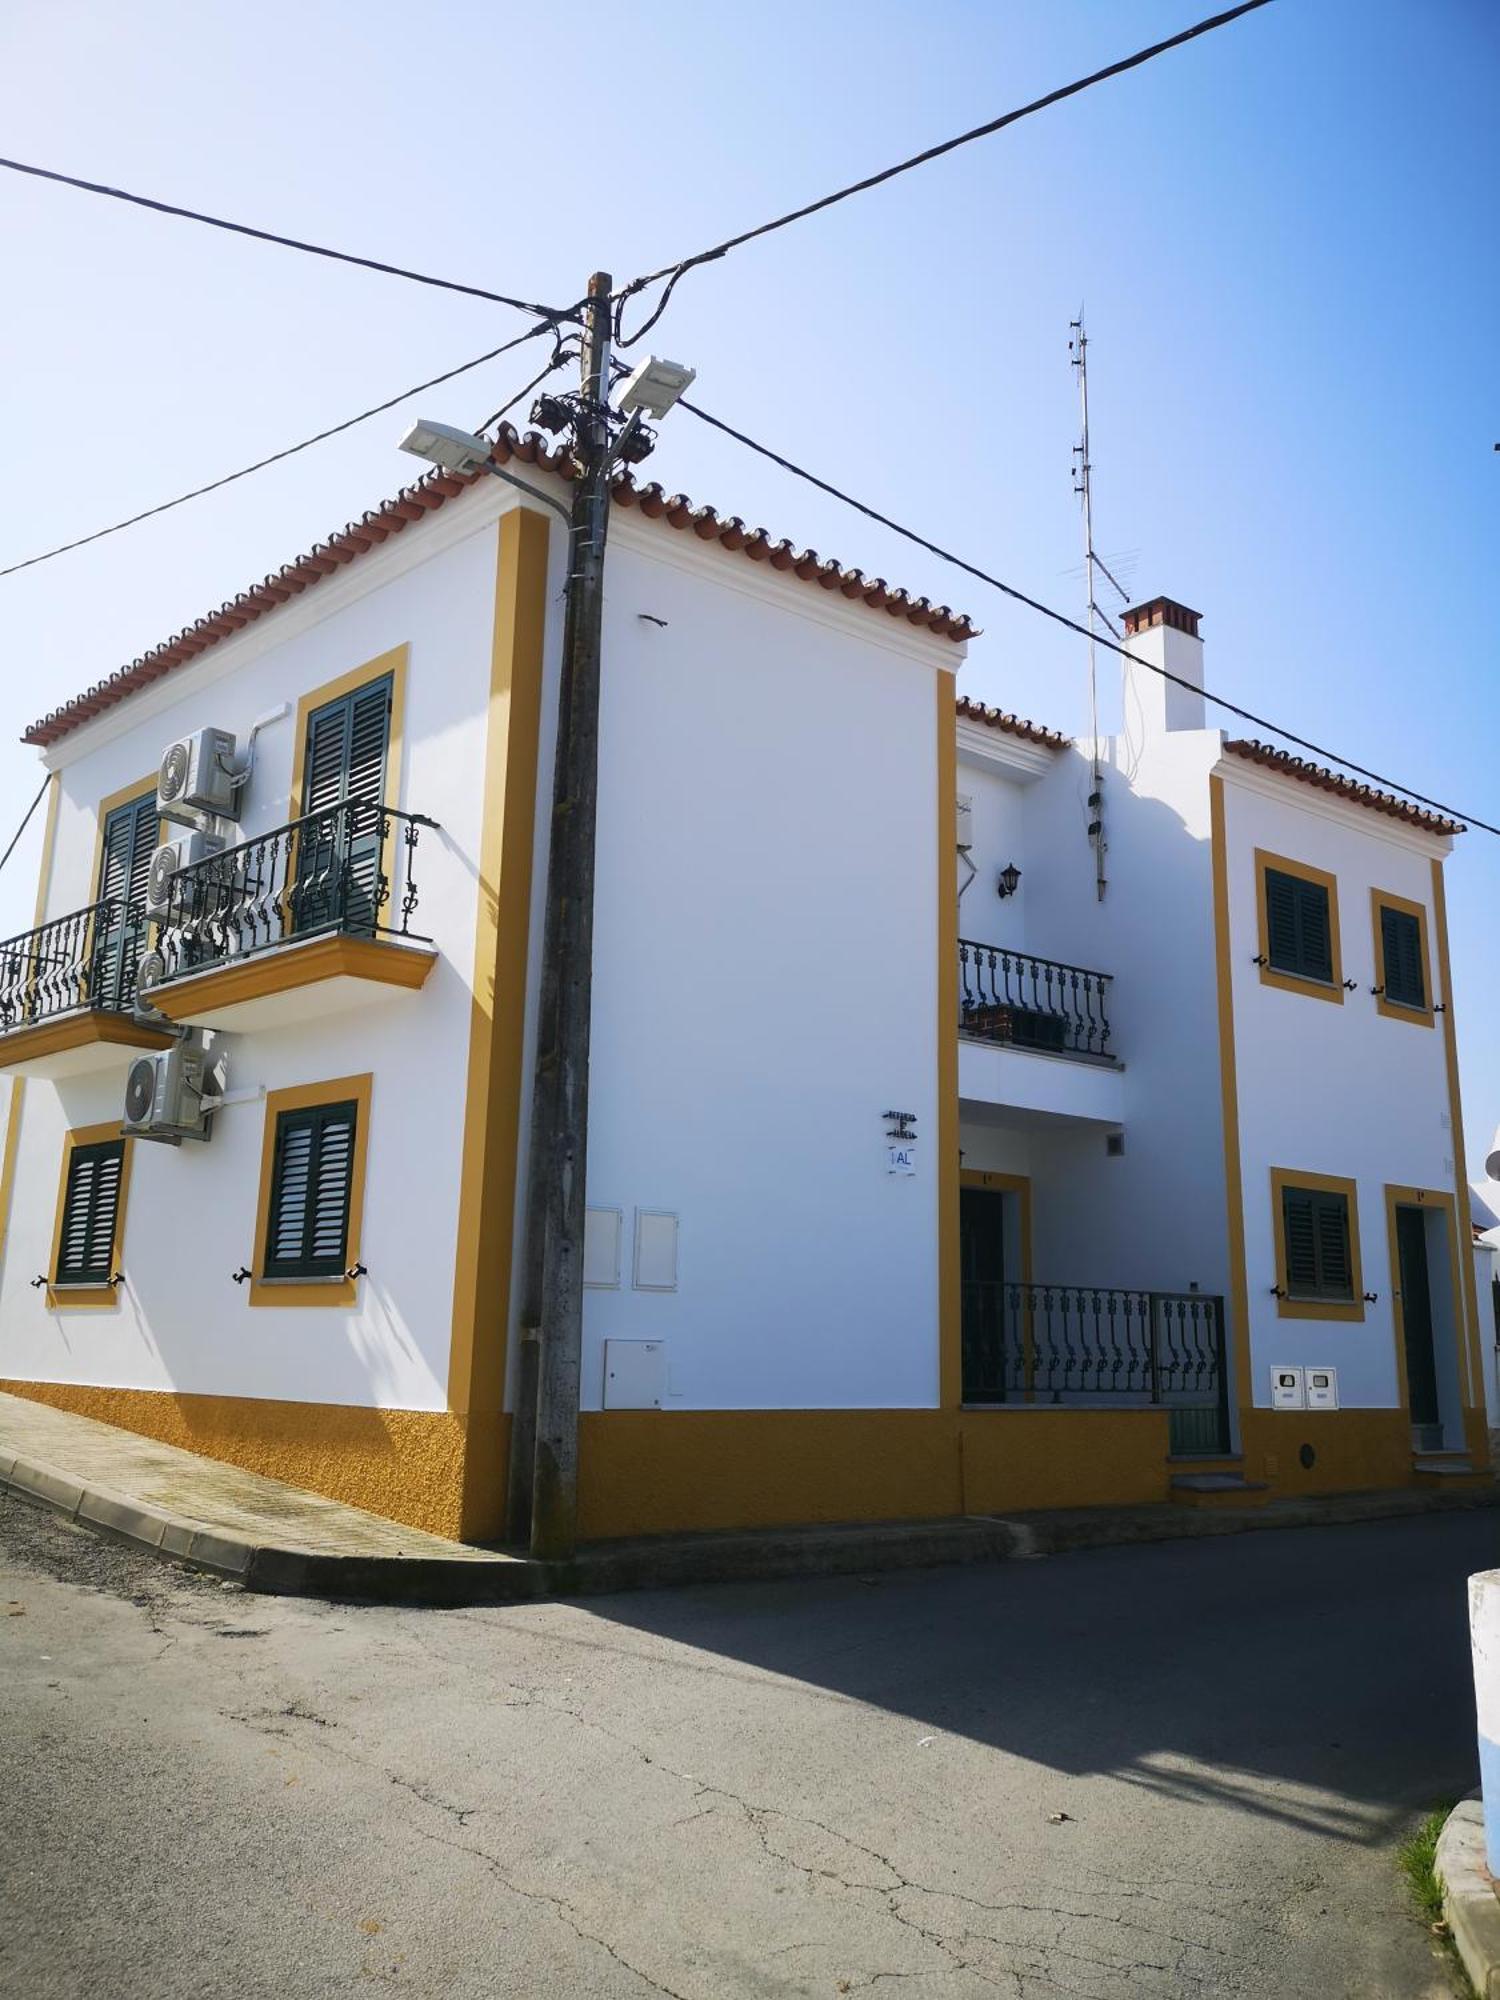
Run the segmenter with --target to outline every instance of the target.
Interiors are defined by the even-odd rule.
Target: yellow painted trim
[[[1400,1400],[1410,1418],[1410,1395],[1405,1352],[1404,1299],[1401,1287],[1396,1212],[1400,1206],[1441,1210],[1445,1215],[1452,1293],[1458,1320],[1455,1330],[1458,1340],[1461,1383],[1466,1381],[1467,1363],[1465,1328],[1465,1299],[1460,1268],[1454,1196],[1433,1189],[1387,1184],[1384,1190],[1393,1311],[1393,1329]],[[1463,1403],[1468,1407],[1467,1393]]]
[[[1353,1299],[1349,1303],[1280,1296],[1276,1300],[1278,1317],[1285,1319],[1361,1322],[1366,1318],[1361,1264],[1357,1182],[1352,1178],[1274,1167],[1269,1170],[1277,1285],[1284,1294],[1288,1288],[1281,1193],[1288,1187],[1345,1195],[1348,1209]]]
[[[1343,1005],[1344,997],[1337,880],[1335,875],[1302,862],[1258,848],[1254,851],[1259,956],[1268,960],[1269,948],[1265,875],[1268,868],[1323,886],[1328,894],[1332,969],[1332,981],[1328,984],[1291,975],[1262,963],[1258,968],[1261,984]]]
[[[119,1120],[70,1129],[64,1137],[51,1250],[47,1271],[49,1279],[45,1294],[48,1307],[60,1311],[111,1309],[119,1307],[117,1288],[110,1286],[58,1287],[51,1281],[58,1269],[67,1189],[74,1148],[123,1137],[121,1179],[110,1258],[111,1271],[121,1268],[129,1186],[134,1140],[123,1135]]]
[[[1436,932],[1438,967],[1444,1005],[1443,1030],[1448,1085],[1450,1130],[1455,1177],[1456,1216],[1467,1222],[1470,1214],[1454,1001],[1446,910],[1445,882],[1440,858],[1431,859],[1432,905]],[[1465,1405],[1476,1411],[1483,1409],[1483,1365],[1472,1252],[1459,1258],[1466,1329]]]
[[[498,527],[473,976],[461,1162],[463,1196],[456,1238],[448,1387],[449,1409],[466,1420],[469,1439],[462,1510],[465,1534],[481,1537],[503,1529],[508,1445],[504,1408],[524,1077],[524,1033],[547,606],[548,520],[538,511],[521,506],[503,515]]]
[[[410,646],[404,643],[302,694],[297,704],[288,818],[293,821],[302,815],[308,718],[315,710],[389,674],[392,679],[391,709],[385,780],[385,804],[392,811],[399,807],[406,677]],[[292,870],[290,860],[287,873],[291,880]]]
[[[0,1256],[2,1260],[8,1239],[13,1192],[18,1160],[26,1080],[15,1077],[10,1091],[3,1151],[0,1155]],[[33,916],[33,930],[43,923],[50,885],[61,785],[60,775],[54,771],[50,776]]]
[[[1434,995],[1429,947],[1428,914],[1426,905],[1377,888],[1371,888],[1371,909],[1376,986],[1383,990],[1376,995],[1377,1011],[1386,1018],[1432,1028],[1435,1024],[1433,1005]],[[1426,1006],[1417,1008],[1390,1002],[1385,996],[1386,972],[1380,913],[1383,906],[1412,916],[1418,922]]]
[[[940,669],[935,675],[937,738],[936,782],[937,832],[937,1091],[936,1174],[938,1282],[939,1398],[943,1408],[958,1409],[962,1402],[962,1282],[959,1233],[960,1133],[958,1086],[958,1034],[959,1012],[957,952],[959,925],[956,847],[957,780],[956,689],[952,675]]]
[[[0,1035],[0,1071],[93,1044],[102,1044],[123,1049],[158,1050],[173,1046],[174,1036],[149,1028],[124,1015],[80,1010]]]
[[[1242,1419],[1254,1404],[1241,1149],[1239,1125],[1224,783],[1220,775],[1209,776],[1222,1131],[1223,1135],[1228,1257],[1238,1404]]]
[[[0,1391],[102,1421],[204,1456],[241,1467],[438,1534],[456,1538],[464,1447],[463,1424],[446,1412],[296,1402],[0,1379]]]
[[[410,990],[421,988],[437,960],[435,951],[338,933],[328,933],[166,983],[152,992],[152,1004],[163,1016],[178,1022],[197,1022],[209,1011],[289,992],[336,977],[349,977]]]
[[[1022,1263],[1021,1281],[1026,1284],[1033,1281],[1032,1177],[1010,1173],[963,1168],[959,1175],[959,1187],[1000,1192],[1012,1192],[1019,1196]]]
[[[347,1267],[351,1269],[359,1263],[362,1219],[370,1128],[372,1073],[358,1075],[284,1088],[267,1092],[249,1297],[251,1307],[346,1307],[357,1303],[359,1279],[297,1282],[268,1281],[263,1274],[278,1121],[282,1113],[353,1099],[357,1107],[346,1248]]]

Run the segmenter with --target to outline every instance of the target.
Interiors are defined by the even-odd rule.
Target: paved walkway
[[[193,1559],[202,1559],[207,1541],[218,1545],[221,1559],[205,1566],[237,1571],[245,1565],[229,1552],[273,1549],[345,1559],[391,1559],[494,1564],[514,1559],[457,1543],[261,1475],[93,1419],[0,1393],[0,1480],[87,1522]]]

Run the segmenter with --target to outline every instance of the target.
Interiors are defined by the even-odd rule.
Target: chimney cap
[[[1166,625],[1178,630],[1193,638],[1200,638],[1199,625],[1202,614],[1162,595],[1139,606],[1128,609],[1122,614],[1126,635],[1135,636],[1155,626]]]

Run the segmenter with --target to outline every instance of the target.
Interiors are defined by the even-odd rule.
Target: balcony
[[[154,1008],[172,1021],[241,1032],[284,1026],[374,1004],[423,985],[437,959],[430,940],[411,928],[420,901],[415,869],[421,831],[438,827],[434,820],[360,800],[349,800],[288,823],[184,869],[172,876],[153,954],[142,965],[142,983]]]
[[[1167,1408],[1171,1451],[1175,1455],[1217,1455],[1229,1450],[1228,1399],[1223,1300],[1216,1296],[1053,1284],[965,1281],[962,1290],[962,1379],[965,1404]]]
[[[1108,1005],[1110,975],[1011,949],[958,939],[959,1098],[972,1107],[1000,1107],[1030,1117],[1112,1127],[1124,1122],[1120,1067],[1112,1052]]]
[[[11,1075],[63,1078],[122,1066],[139,1050],[167,1048],[172,1038],[137,1021],[132,1014],[136,967],[144,943],[144,921],[136,907],[112,898],[89,905],[0,944],[0,1070]]]

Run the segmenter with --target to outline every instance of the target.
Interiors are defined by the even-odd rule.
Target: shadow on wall
[[[676,1641],[693,1652],[673,1670],[707,1677],[724,1712],[748,1708],[784,1677],[795,1693],[912,1718],[914,1760],[930,1752],[943,1773],[942,1737],[953,1737],[1075,1777],[1107,1775],[1177,1806],[1217,1805],[1352,1843],[1381,1844],[1436,1796],[1462,1794],[1477,1781],[1464,1577],[1489,1558],[1494,1518],[1483,1513],[1355,1527],[1263,1533],[979,1567],[590,1599],[590,1618],[550,1629],[557,1643],[660,1666],[639,1636]],[[907,1775],[914,1810],[927,1789],[925,1766]],[[873,1771],[863,1781],[877,1788],[895,1776]]]

